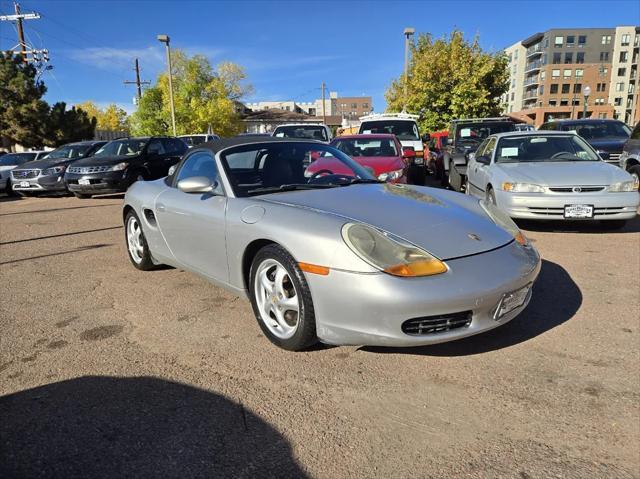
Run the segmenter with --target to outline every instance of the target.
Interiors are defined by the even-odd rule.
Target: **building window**
[[[565,99],[561,99],[560,104],[560,106],[568,106],[568,101],[565,97]]]
[[[576,83],[575,85],[574,83],[573,92],[575,94],[580,94],[582,89],[581,90],[581,85],[580,83]]]
[[[555,53],[553,53],[553,64],[560,64],[561,62],[561,53],[557,52]]]
[[[617,75],[620,76],[625,76],[626,74],[626,68],[622,67],[624,68],[618,68]]]
[[[600,61],[608,61],[609,59],[609,52],[600,52]]]
[[[552,72],[552,79],[556,79],[560,77],[560,70],[558,69],[553,69]]]
[[[602,38],[601,42],[604,46],[605,45],[611,44],[611,35],[603,35]]]
[[[575,75],[576,79],[584,77],[583,76],[584,70],[582,69],[576,69],[575,71]]]
[[[606,119],[607,117],[607,113],[601,113],[603,112],[599,113],[598,114],[598,118],[601,119]]]
[[[542,85],[540,86],[538,91],[539,95],[543,95],[544,93],[544,85]]]
[[[556,83],[550,85],[550,94],[557,94],[558,92],[558,84],[554,84]]]
[[[573,52],[565,52],[564,63],[567,64],[571,64],[573,61]]]
[[[557,100],[555,99],[550,99],[548,102],[549,106],[557,106]]]
[[[627,62],[628,58],[628,52],[626,51],[622,51],[620,52],[619,61],[620,63],[624,63]]]
[[[634,84],[632,83],[630,83],[628,88],[628,92],[629,94],[633,94],[634,92]]]
[[[568,94],[570,91],[570,84],[562,84],[562,91],[561,89],[562,94]]]
[[[554,43],[555,47],[561,47],[563,44],[563,36],[556,36],[554,40]]]
[[[517,60],[518,58],[518,50],[515,50],[514,55],[514,59]]]
[[[579,99],[574,97],[572,100],[572,105],[577,106],[581,105],[580,104],[580,100]]]
[[[573,47],[575,43],[575,36],[573,35],[568,35],[566,38],[566,43],[567,47]]]
[[[564,69],[563,73],[563,77],[566,79],[571,78],[572,72],[572,70],[570,69]]]
[[[544,71],[541,71],[540,76],[540,80],[543,81],[545,80],[546,76],[546,71],[542,70]]]
[[[577,52],[576,55],[576,63],[578,64],[582,64],[584,63],[585,53],[583,52]]]
[[[578,43],[580,48],[586,44],[586,38],[588,38],[584,35],[580,35],[578,38]]]
[[[512,79],[511,88],[515,88],[516,84],[516,80],[514,79]]]
[[[511,95],[511,101],[514,101],[515,93],[516,92],[512,92]]]
[[[618,82],[617,84],[616,82],[616,87],[615,91],[620,92],[624,91],[624,82]]]
[[[352,109],[356,109],[357,108],[357,104],[356,103],[352,103],[351,106]]]
[[[368,109],[369,106],[368,103],[363,103],[362,106],[363,109]]]
[[[603,76],[607,76],[608,72],[608,68],[601,68],[600,71],[600,75]]]
[[[621,46],[628,46],[630,42],[630,35],[628,34],[623,34],[621,37]]]
[[[622,104],[622,97],[616,97],[614,100],[614,105],[617,106],[621,106]]]

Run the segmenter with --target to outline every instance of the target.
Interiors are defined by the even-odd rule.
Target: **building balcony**
[[[539,80],[537,76],[533,76],[535,77],[526,78],[523,83],[524,88],[525,87],[529,87],[533,85],[537,85],[539,84]]]
[[[537,60],[529,63],[525,66],[525,73],[533,72],[534,71],[539,70],[543,66],[543,62],[541,60]]]
[[[543,49],[542,48],[542,43],[539,43],[531,47],[526,50],[526,54],[527,58],[537,55],[543,54],[542,53]]]
[[[537,89],[523,93],[523,101],[527,101],[534,100],[538,97],[538,93]]]

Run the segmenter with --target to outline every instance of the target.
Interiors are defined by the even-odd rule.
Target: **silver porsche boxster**
[[[125,196],[123,215],[128,253],[133,266],[144,271],[162,263],[191,271],[235,293],[248,296],[261,329],[272,342],[286,349],[301,350],[318,341],[331,344],[413,346],[444,342],[480,333],[508,322],[526,308],[532,293],[531,287],[540,270],[540,256],[509,217],[490,203],[450,191],[380,182],[355,161],[329,145],[314,141],[256,137],[243,137],[213,142],[188,152],[166,179],[134,183]],[[314,160],[331,157],[344,165],[338,172],[308,168]]]

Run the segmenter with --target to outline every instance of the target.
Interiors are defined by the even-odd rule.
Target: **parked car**
[[[96,152],[92,157],[80,160],[68,168],[65,174],[65,182],[69,190],[78,198],[88,198],[94,195],[121,192],[126,191],[129,186],[139,180],[153,180],[167,176],[169,168],[179,162],[182,156],[188,149],[186,143],[178,138],[166,137],[141,137],[115,140],[106,144]]]
[[[444,174],[442,178],[442,186],[449,186],[456,191],[462,191],[465,186],[468,158],[469,154],[475,152],[479,145],[490,135],[503,132],[515,131],[515,124],[509,117],[498,117],[496,118],[458,119],[451,121],[446,146],[443,153]]]
[[[619,168],[602,161],[595,150],[581,137],[572,132],[535,131],[507,133],[492,135],[483,142],[470,160],[468,171],[467,193],[484,199],[500,208],[513,218],[552,220],[600,220],[610,228],[621,228],[628,219],[634,218],[640,201],[638,193],[638,180]]]
[[[596,150],[603,160],[618,167],[624,144],[630,137],[631,131],[629,127],[621,121],[610,119],[581,119],[579,120],[557,120],[549,122],[543,124],[539,129],[545,131],[574,131],[588,142]]]
[[[107,143],[104,141],[85,141],[64,145],[48,153],[43,158],[27,162],[12,171],[12,189],[22,195],[28,195],[46,193],[66,194],[68,190],[64,181],[64,174],[68,166],[81,159],[92,156],[99,148]]]
[[[44,157],[49,152],[41,151],[30,151],[32,152],[6,153],[0,155],[0,192],[5,192],[8,194],[13,194],[13,191],[11,183],[11,171],[24,163]]]
[[[535,127],[532,125],[524,123],[518,123],[516,124],[515,125],[515,131],[535,131]]]
[[[329,143],[332,138],[332,133],[330,128],[324,124],[312,123],[301,123],[299,124],[290,124],[280,125],[275,128],[272,133],[272,136],[286,138],[311,139]]]
[[[630,173],[634,178],[640,178],[640,121],[633,130],[629,139],[625,142],[622,153],[620,157],[620,167]]]
[[[213,134],[194,134],[190,135],[181,135],[177,137],[183,141],[187,144],[188,148],[192,148],[200,145],[203,143],[211,141],[219,140],[221,138],[217,135]]]
[[[430,134],[430,138],[425,149],[425,162],[427,169],[430,174],[435,176],[435,178],[442,181],[444,177],[444,165],[443,161],[445,148],[447,144],[448,131],[438,131]]]
[[[395,135],[360,135],[342,136],[332,140],[331,145],[351,158],[367,169],[379,180],[395,183],[407,183],[407,175],[411,161],[415,156],[415,152],[409,148],[404,150]],[[340,160],[335,158],[329,153],[322,155],[312,154],[312,159],[316,159],[306,169],[305,176],[310,177],[325,174],[351,174],[351,169]]]
[[[165,263],[196,273],[236,294],[248,296],[261,329],[272,342],[285,349],[299,350],[316,343],[412,346],[445,342],[469,336],[506,324],[523,310],[531,297],[531,286],[540,271],[540,256],[508,216],[491,204],[445,190],[380,182],[369,171],[337,149],[320,142],[278,138],[232,138],[189,151],[171,176],[160,180],[135,183],[125,194],[123,214],[127,251],[133,266],[144,271]],[[330,155],[342,164],[342,173],[305,177],[305,162],[313,152]]]
[[[428,141],[428,135],[423,138],[420,137],[417,121],[420,116],[402,113],[386,113],[382,114],[374,114],[366,116],[360,118],[361,123],[357,134],[394,134],[398,139],[403,147],[412,148],[416,154],[416,163],[419,163],[424,157],[424,142]]]

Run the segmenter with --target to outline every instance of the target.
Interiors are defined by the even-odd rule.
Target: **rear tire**
[[[127,248],[127,252],[130,260],[137,269],[145,271],[152,270],[155,266],[151,258],[150,252],[142,227],[140,220],[135,212],[132,210],[127,213],[125,220],[125,237]]]
[[[305,276],[292,256],[282,246],[271,244],[260,249],[252,261],[249,283],[250,298],[254,313],[262,331],[271,342],[284,349],[292,351],[299,351],[307,348],[317,342],[315,316],[311,294]]]
[[[486,201],[490,203],[495,206],[497,206],[497,202],[496,199],[495,194],[492,188],[488,188],[486,194]]]

